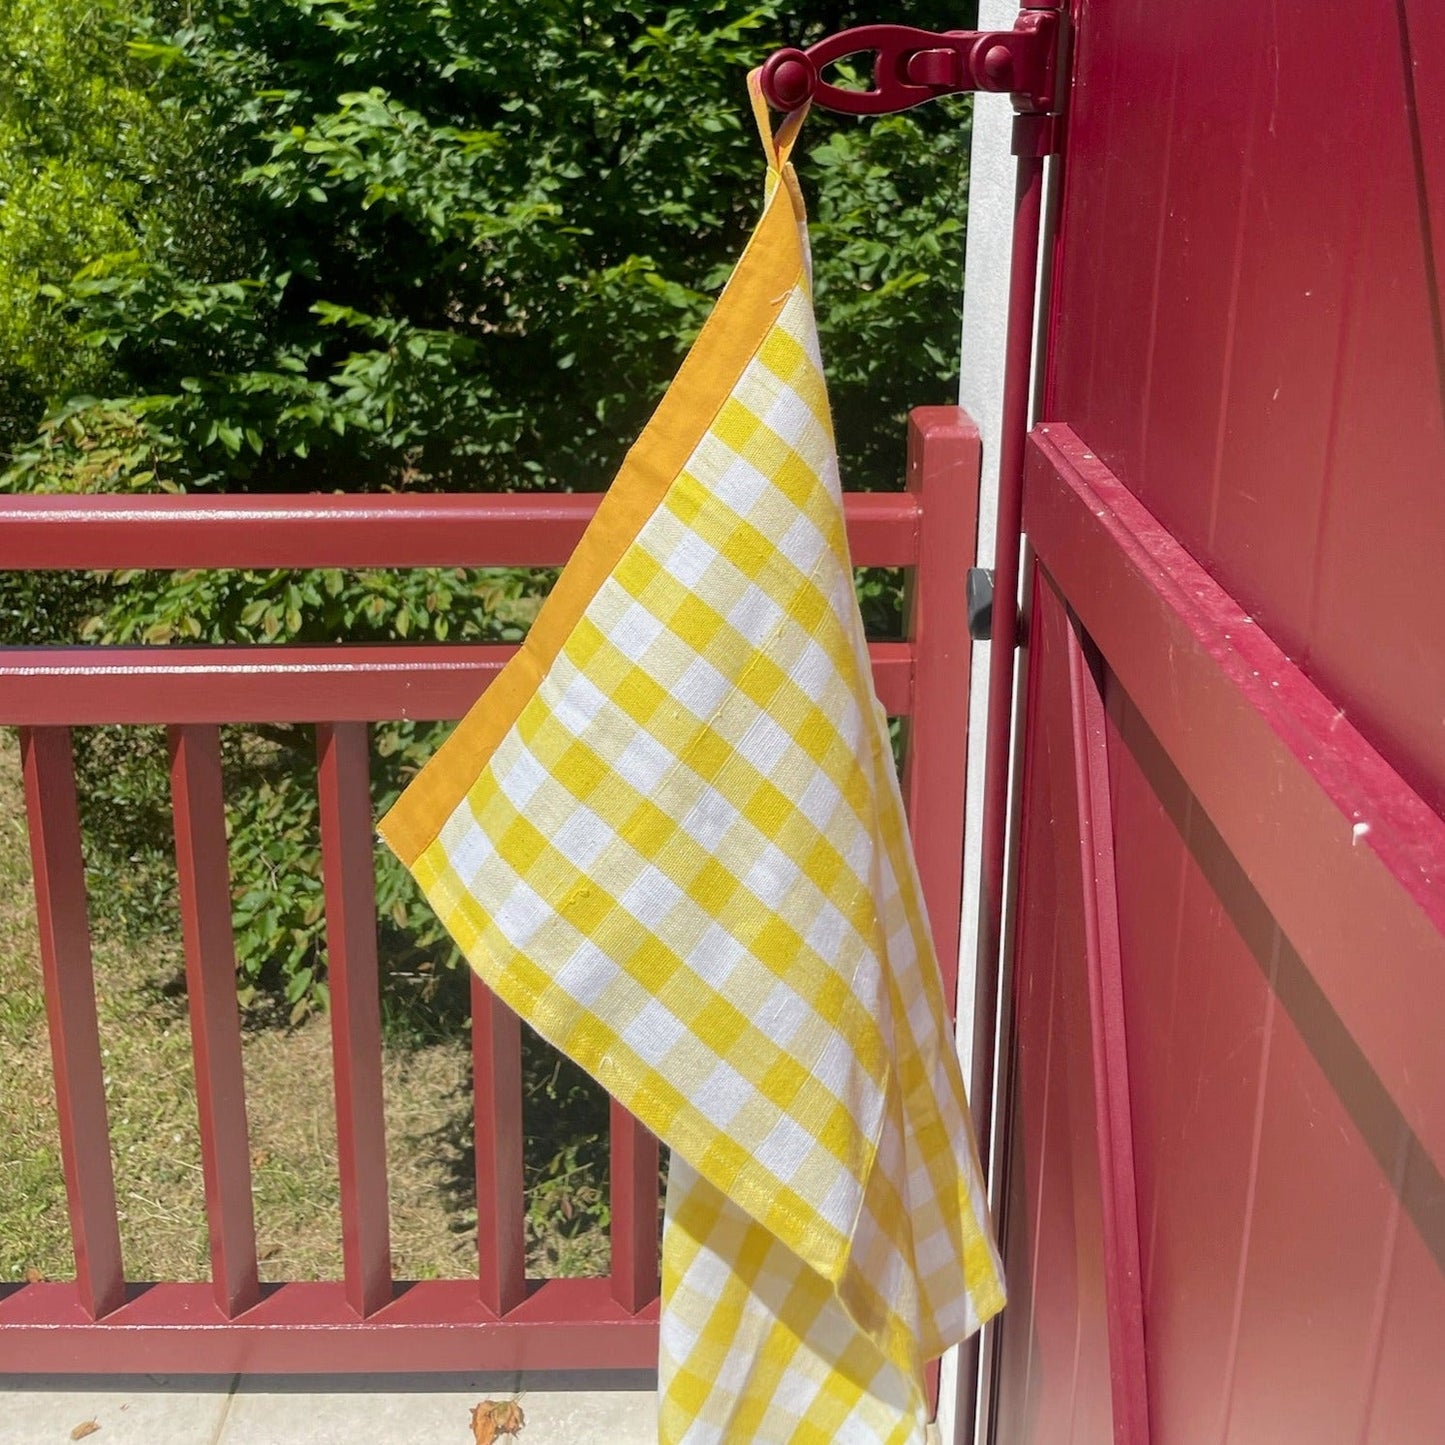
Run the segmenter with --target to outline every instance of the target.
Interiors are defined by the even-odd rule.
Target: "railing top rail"
[[[485,644],[333,644],[317,646],[263,645],[190,646],[0,647],[0,725],[33,727],[197,723],[265,723],[459,719],[517,650],[514,646]],[[888,714],[902,717],[912,712],[913,650],[906,641],[869,644],[876,689]]]
[[[600,494],[506,494],[218,496],[174,495],[0,496],[0,570],[73,570],[560,566],[566,561],[598,506]],[[861,565],[906,566],[917,561],[920,509],[917,496],[909,493],[848,493],[844,502],[854,560]]]

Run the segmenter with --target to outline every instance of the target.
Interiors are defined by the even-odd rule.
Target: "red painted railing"
[[[512,653],[506,646],[0,648],[0,724],[20,727],[46,999],[76,1279],[0,1287],[0,1371],[272,1372],[640,1367],[656,1360],[658,1144],[614,1104],[611,1137],[612,1260],[610,1278],[528,1281],[524,1268],[520,1021],[476,980],[471,985],[479,1235],[476,1279],[406,1282],[392,1278],[385,1162],[368,721],[459,718]],[[178,874],[211,1261],[210,1283],[130,1283],[124,1276],[101,1061],[70,727],[105,724],[168,726]],[[344,1266],[339,1282],[258,1283],[218,726],[262,722],[316,723]],[[565,561],[597,503],[587,496],[212,498],[152,496],[0,498],[0,568],[33,570],[558,565]],[[912,568],[909,638],[871,646],[875,680],[888,711],[912,720],[904,787],[950,997],[957,958],[969,653],[962,588],[975,543],[978,440],[971,422],[956,408],[925,408],[911,417],[908,491],[848,496],[845,508],[856,563]]]

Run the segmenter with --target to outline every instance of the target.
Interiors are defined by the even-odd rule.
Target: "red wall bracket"
[[[828,37],[805,50],[785,48],[772,54],[762,67],[762,89],[771,107],[793,112],[809,101],[827,110],[859,115],[875,115],[901,111],[939,96],[974,91],[1010,93],[1021,112],[1047,113],[1057,109],[1064,20],[1060,10],[1044,8],[1021,10],[1012,30],[932,32],[901,25],[876,24],[854,28]],[[822,80],[824,68],[851,55],[875,53],[873,90],[849,90]]]

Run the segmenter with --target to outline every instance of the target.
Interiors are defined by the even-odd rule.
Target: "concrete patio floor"
[[[81,1436],[93,1445],[473,1445],[469,1413],[479,1401],[519,1398],[526,1420],[516,1445],[653,1445],[656,1439],[655,1381],[649,1372],[550,1372],[518,1374],[293,1377],[269,1376],[0,1376],[0,1445],[67,1445],[77,1428],[92,1420],[98,1428]]]
[[[96,1428],[77,1437],[96,1445],[473,1445],[470,1412],[479,1401],[519,1399],[526,1422],[514,1445],[656,1445],[655,1376],[642,1371],[350,1376],[0,1376],[0,1445],[66,1445],[90,1421]],[[927,1445],[940,1445],[936,1424],[928,1426]]]

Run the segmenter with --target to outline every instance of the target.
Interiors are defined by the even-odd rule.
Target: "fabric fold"
[[[922,1363],[978,1327],[1004,1300],[961,1080],[855,595],[812,301],[800,193],[787,156],[793,131],[772,142],[765,212],[719,302],[517,654],[380,825],[470,962],[496,994],[596,1078],[672,1150],[664,1236],[660,1385],[663,1441],[919,1440],[927,1416]]]

